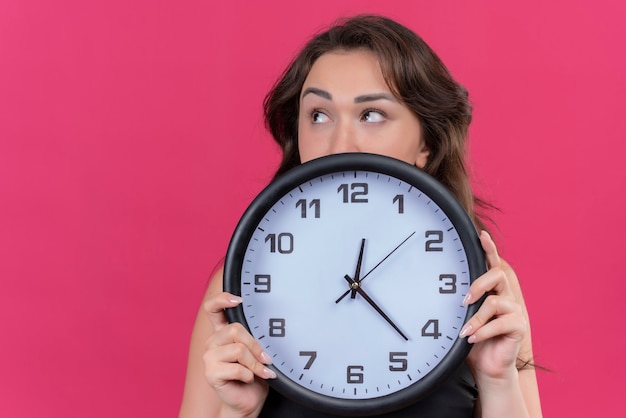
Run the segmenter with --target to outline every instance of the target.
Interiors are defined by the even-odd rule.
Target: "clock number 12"
[[[351,183],[350,185],[346,184],[342,184],[338,187],[337,192],[342,193],[343,197],[343,203],[367,203],[369,198],[360,196],[368,196],[368,183]],[[349,195],[349,189],[354,191]]]

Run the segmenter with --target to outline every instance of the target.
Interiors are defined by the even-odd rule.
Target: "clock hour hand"
[[[354,278],[354,282],[360,282],[360,273],[362,262],[364,250],[365,242],[365,238],[362,239],[357,263]],[[350,293],[353,300],[356,296],[357,290],[351,287],[335,301],[338,303],[346,296]]]
[[[365,291],[361,288],[360,283],[351,278],[347,275],[343,276],[348,282],[353,290],[358,293],[388,322],[404,339],[408,341],[408,338],[380,307],[375,303]]]
[[[357,274],[355,274],[355,282],[359,283],[372,273],[378,267],[397,250],[413,236],[416,232],[415,230],[407,237],[401,242],[390,252],[369,271],[363,277],[359,279]],[[357,291],[351,288],[342,294],[336,301],[338,304],[348,293],[352,292],[351,298],[355,298]],[[361,261],[364,244],[365,239],[363,239],[361,248],[361,252],[359,256],[359,262]],[[358,272],[360,273],[360,263],[356,266],[359,268]]]

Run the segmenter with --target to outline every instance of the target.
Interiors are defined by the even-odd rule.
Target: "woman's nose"
[[[358,152],[359,150],[356,130],[348,123],[341,123],[336,126],[333,136],[330,153],[335,154],[351,152]]]

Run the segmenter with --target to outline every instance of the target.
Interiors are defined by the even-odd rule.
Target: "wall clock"
[[[228,320],[242,323],[259,342],[273,360],[272,368],[279,376],[269,383],[280,393],[311,408],[338,415],[363,416],[383,413],[404,407],[425,397],[456,370],[468,354],[471,345],[457,337],[461,327],[478,308],[480,303],[464,306],[462,301],[472,281],[486,271],[486,262],[475,228],[465,211],[449,191],[422,170],[393,158],[363,153],[346,153],[319,158],[292,169],[263,190],[246,210],[234,232],[225,259],[224,290],[243,297],[243,304],[226,311]]]

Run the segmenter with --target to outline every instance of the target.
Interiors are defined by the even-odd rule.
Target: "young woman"
[[[465,302],[471,304],[489,292],[483,305],[461,330],[460,335],[473,345],[465,366],[429,398],[388,416],[471,417],[541,417],[541,411],[535,372],[532,366],[532,348],[528,317],[517,277],[509,265],[501,259],[476,210],[483,203],[473,195],[465,166],[465,146],[471,111],[466,90],[453,80],[443,63],[417,35],[402,25],[381,16],[358,16],[340,22],[312,39],[297,56],[267,96],[265,102],[266,124],[283,151],[283,159],[276,176],[301,163],[325,155],[346,152],[366,152],[387,155],[415,165],[435,177],[452,191],[470,215],[480,233],[480,240],[487,257],[489,270],[472,284]],[[213,275],[196,321],[191,341],[186,386],[180,413],[180,417],[312,417],[329,416],[305,409],[269,389],[266,379],[276,377],[266,366],[271,361],[250,334],[239,324],[227,324],[223,309],[241,304],[241,298],[222,292],[222,269]]]

